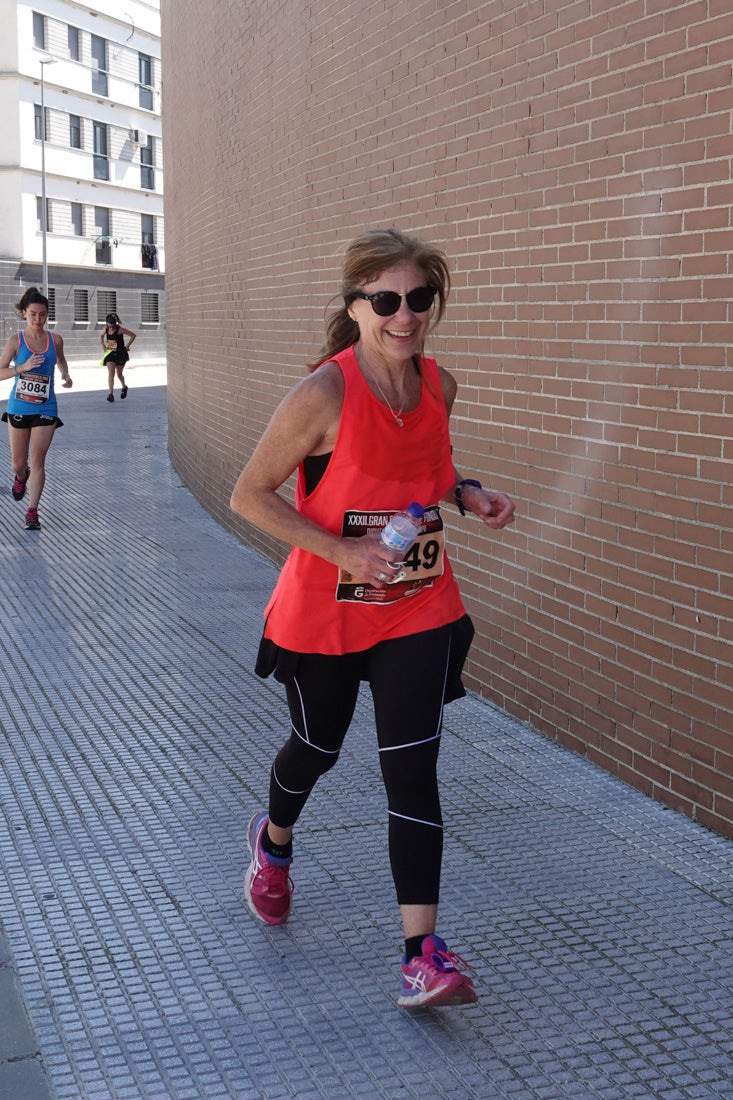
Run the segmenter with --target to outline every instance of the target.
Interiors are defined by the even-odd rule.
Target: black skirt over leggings
[[[457,622],[432,630],[384,641],[363,652],[336,656],[290,653],[263,641],[256,670],[262,676],[272,672],[285,683],[292,724],[292,734],[275,759],[271,774],[269,815],[274,825],[285,828],[294,826],[318,778],[335,765],[354,712],[361,680],[369,683],[373,699],[381,770],[388,800],[390,861],[399,904],[438,904],[443,835],[437,776],[437,764],[444,703],[465,694],[459,677],[473,634],[472,623],[467,615]]]

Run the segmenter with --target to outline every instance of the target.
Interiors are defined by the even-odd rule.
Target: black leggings
[[[296,822],[318,778],[335,765],[354,712],[361,679],[369,682],[373,698],[381,769],[388,800],[390,861],[399,904],[438,904],[443,836],[437,777],[437,764],[452,631],[451,625],[379,643],[368,651],[340,656],[300,655],[294,678],[285,685],[292,722],[292,734],[277,756],[271,773],[269,815],[274,825],[287,829]]]

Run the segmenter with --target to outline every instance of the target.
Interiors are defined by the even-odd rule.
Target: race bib
[[[31,403],[45,403],[49,400],[51,377],[30,373],[18,375],[15,393],[16,398]]]
[[[389,604],[411,596],[432,585],[444,570],[444,530],[439,506],[429,506],[425,511],[420,531],[395,574],[395,579],[383,588],[378,588],[342,569],[339,572],[335,599],[339,602],[354,602],[366,604]],[[354,510],[345,512],[342,523],[342,537],[378,537],[396,511],[368,512]]]

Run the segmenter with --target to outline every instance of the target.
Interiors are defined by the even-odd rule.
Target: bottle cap
[[[425,509],[419,502],[413,502],[407,507],[407,512],[416,519],[422,519]]]

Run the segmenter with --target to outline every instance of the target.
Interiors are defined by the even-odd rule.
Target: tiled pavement
[[[408,1098],[591,1100],[733,1098],[733,845],[652,802],[473,697],[448,707],[441,760],[447,833],[441,930],[451,946],[475,964],[480,1000],[475,1007],[408,1014],[395,1007],[400,933],[385,853],[385,811],[367,699],[363,697],[342,760],[312,797],[296,836],[294,912],[290,924],[269,930],[249,917],[242,898],[246,822],[265,797],[269,762],[287,724],[281,688],[253,676],[252,661],[274,569],[216,525],[181,485],[167,458],[164,386],[144,388],[145,370],[133,375],[129,401],[108,406],[99,390],[63,395],[64,426],[52,448],[40,533],[25,532],[8,487],[0,490],[0,551],[4,563],[0,910],[11,957],[0,956],[0,1100],[162,1100]]]

